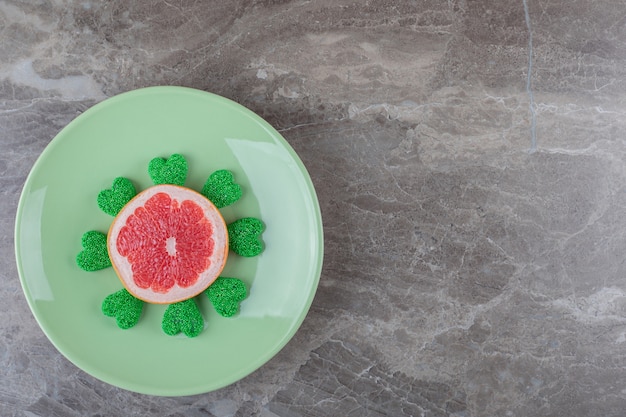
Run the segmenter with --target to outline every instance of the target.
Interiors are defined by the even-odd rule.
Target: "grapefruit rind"
[[[181,186],[169,184],[161,184],[149,188],[135,196],[130,202],[123,207],[113,221],[109,230],[107,242],[107,248],[112,265],[122,283],[129,293],[143,301],[155,304],[170,304],[185,300],[200,294],[216,280],[223,269],[227,260],[229,244],[227,227],[219,211],[213,203],[201,194]],[[209,267],[199,274],[197,281],[188,287],[181,287],[176,283],[168,292],[155,292],[151,287],[142,288],[135,282],[133,268],[129,260],[119,252],[117,245],[118,237],[127,220],[139,207],[143,207],[147,201],[159,193],[164,193],[180,203],[186,200],[190,200],[202,208],[204,218],[208,220],[212,227],[213,251],[209,258]]]

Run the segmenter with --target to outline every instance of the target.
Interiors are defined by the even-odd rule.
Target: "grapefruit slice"
[[[113,221],[108,234],[107,247],[112,265],[125,288],[135,297],[150,303],[161,304],[170,304],[191,298],[204,290],[215,281],[224,267],[228,254],[228,234],[225,222],[217,208],[207,198],[192,190],[177,185],[163,184],[154,186],[140,193],[122,208]]]

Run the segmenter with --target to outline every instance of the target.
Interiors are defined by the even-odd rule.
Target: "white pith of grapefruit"
[[[217,208],[204,196],[192,190],[176,185],[163,184],[151,187],[140,193],[124,206],[112,222],[107,239],[107,246],[112,265],[124,286],[134,296],[149,303],[170,304],[190,298],[205,290],[221,273],[228,255],[228,234],[225,222]]]

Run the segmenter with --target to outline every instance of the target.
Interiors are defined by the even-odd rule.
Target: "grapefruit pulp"
[[[120,210],[111,225],[107,240],[107,247],[112,264],[122,283],[133,296],[150,303],[170,304],[188,299],[202,292],[217,279],[225,264],[228,254],[228,234],[225,222],[217,208],[204,196],[192,190],[177,185],[164,184],[154,186],[138,194]]]

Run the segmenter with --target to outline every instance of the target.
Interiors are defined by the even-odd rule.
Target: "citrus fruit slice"
[[[111,225],[108,235],[107,246],[112,265],[124,286],[134,296],[149,303],[170,304],[191,298],[206,289],[218,276],[224,267],[228,253],[228,234],[226,225],[219,211],[207,198],[192,190],[177,185],[164,184],[151,187],[136,196],[120,210]]]

